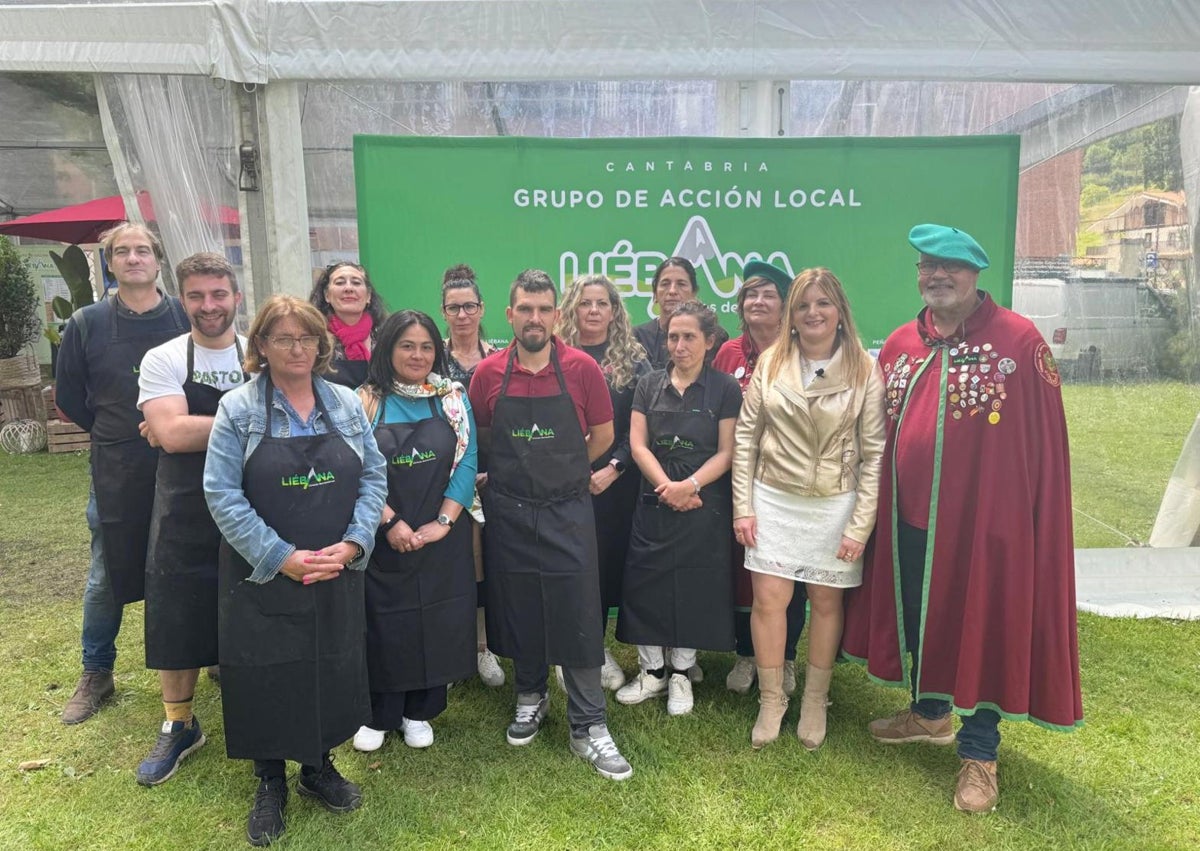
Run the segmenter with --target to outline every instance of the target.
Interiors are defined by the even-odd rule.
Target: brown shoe
[[[999,797],[996,761],[984,761],[972,759],[963,759],[957,782],[954,798],[954,805],[957,810],[970,813],[987,813],[995,809]]]
[[[905,709],[890,718],[878,719],[869,723],[868,727],[871,734],[877,741],[889,744],[898,744],[914,742],[921,742],[938,745],[945,745],[953,743],[955,739],[950,713],[939,719],[927,719],[915,713],[910,709]]]
[[[112,671],[100,671],[94,672],[84,671],[74,693],[64,708],[62,722],[68,725],[78,724],[90,718],[98,711],[102,704],[111,698],[114,693],[114,684]]]

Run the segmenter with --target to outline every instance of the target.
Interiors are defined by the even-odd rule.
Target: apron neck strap
[[[554,340],[552,338],[548,344],[551,348],[550,357],[550,364],[554,370],[562,395],[569,395],[562,370],[559,361]],[[510,349],[500,390],[500,396],[506,395],[509,382],[516,356],[517,345],[515,343]]]

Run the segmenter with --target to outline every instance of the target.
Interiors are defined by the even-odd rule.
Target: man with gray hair
[[[188,330],[188,320],[179,300],[166,294],[157,284],[163,255],[159,240],[145,226],[123,222],[103,235],[102,253],[117,282],[116,293],[76,312],[66,324],[57,361],[56,403],[73,421],[91,433],[91,489],[86,514],[91,536],[91,559],[83,601],[82,647],[83,674],[63,713],[63,724],[76,724],[89,719],[114,692],[113,669],[124,604],[143,599],[146,556],[158,454],[139,434],[138,377],[141,359],[148,350]]]

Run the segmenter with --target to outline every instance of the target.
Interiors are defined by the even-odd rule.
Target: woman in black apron
[[[325,316],[334,340],[333,358],[330,364],[331,371],[324,377],[328,381],[355,389],[365,381],[369,359],[386,313],[382,300],[372,284],[364,266],[344,260],[327,266],[314,284],[309,300]]]
[[[359,393],[387,464],[388,494],[366,578],[367,655],[373,719],[354,736],[354,748],[365,752],[380,748],[387,730],[403,730],[406,744],[423,748],[433,743],[431,720],[447,708],[447,684],[471,676],[476,667],[474,626],[476,597],[470,527],[459,521],[474,500],[477,451],[472,417],[463,386],[441,376],[446,368],[436,324],[426,314],[406,309],[389,317],[382,326],[366,383]]]
[[[640,675],[617,692],[617,701],[630,705],[667,693],[669,715],[689,714],[693,705],[692,687],[686,672],[696,662],[696,649],[725,650],[733,649],[732,580],[730,559],[731,501],[729,474],[733,448],[733,431],[742,395],[735,379],[705,366],[705,357],[716,341],[716,318],[709,309],[694,301],[678,307],[667,325],[670,366],[641,380],[634,400],[629,443],[642,475],[642,493],[636,511],[624,575],[622,607],[617,630],[618,640],[638,645]]]
[[[447,326],[447,335],[444,341],[446,376],[467,388],[479,362],[497,349],[485,340],[482,324],[485,308],[474,270],[466,264],[458,264],[445,270],[442,286],[442,314]],[[485,517],[477,491],[464,522],[471,528],[477,599],[476,617],[477,671],[485,686],[498,687],[505,683],[505,675],[495,654],[488,648],[484,610],[484,576],[482,530]]]
[[[207,502],[222,536],[218,588],[218,629],[227,755],[253,761],[260,783],[246,833],[252,845],[267,844],[283,833],[286,800],[285,759],[303,764],[296,791],[339,813],[358,808],[362,794],[332,766],[329,750],[351,737],[369,715],[364,632],[363,573],[386,492],[383,460],[356,395],[317,376],[328,367],[333,345],[318,310],[297,298],[279,295],[266,300],[249,333],[246,368],[259,376],[222,398],[210,439],[204,479]]]
[[[639,477],[633,465],[629,444],[629,425],[634,393],[638,379],[652,371],[645,349],[634,338],[620,294],[610,280],[602,275],[587,275],[575,280],[564,297],[557,333],[564,342],[588,353],[601,367],[608,385],[614,411],[614,440],[611,448],[593,462],[589,487],[595,519],[601,596],[601,626],[606,633],[609,610],[620,606],[622,576],[629,544],[634,508],[638,496]],[[601,674],[602,684],[608,690],[618,690],[626,681],[625,674],[607,648]]]

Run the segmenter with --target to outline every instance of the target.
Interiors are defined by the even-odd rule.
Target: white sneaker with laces
[[[376,730],[367,726],[361,726],[353,738],[353,748],[358,751],[363,752],[372,752],[379,749],[383,744],[385,737],[385,731]]]
[[[477,668],[480,678],[484,684],[490,687],[498,687],[505,684],[505,674],[495,654],[486,648],[477,652]]]
[[[625,705],[634,705],[665,694],[667,690],[667,676],[658,677],[646,671],[640,671],[636,677],[616,692],[616,700]]]
[[[757,677],[756,663],[753,657],[738,656],[734,665],[726,679],[726,686],[728,690],[744,695],[749,693]]]
[[[605,725],[592,725],[585,736],[577,738],[573,736],[570,741],[570,748],[576,755],[591,762],[596,771],[606,778],[618,781],[629,778],[633,773],[633,769],[619,751]]]
[[[425,748],[431,746],[434,741],[434,735],[432,727],[428,721],[414,720],[404,718],[402,726],[405,743],[410,748]]]
[[[615,691],[621,688],[626,682],[626,675],[608,649],[605,647],[604,656],[605,660],[601,672],[601,684],[604,689],[611,691]]]
[[[674,716],[685,715],[691,713],[694,703],[692,684],[686,673],[673,673],[669,679],[667,709],[668,715]]]

